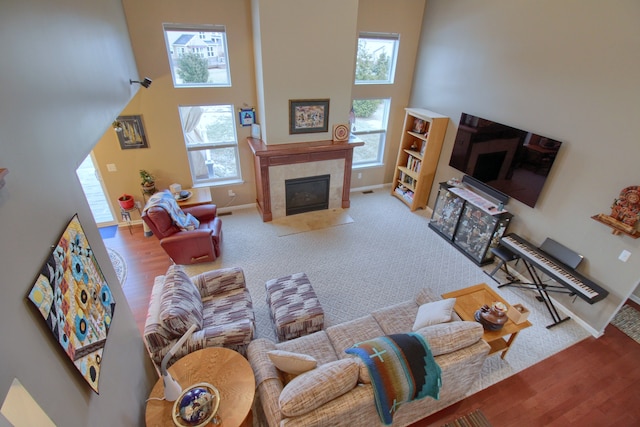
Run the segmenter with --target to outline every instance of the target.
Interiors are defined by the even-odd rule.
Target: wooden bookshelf
[[[434,178],[436,169],[448,123],[448,117],[421,108],[405,108],[405,117],[396,164],[393,182],[392,194],[409,206],[412,211],[422,208],[426,208]]]

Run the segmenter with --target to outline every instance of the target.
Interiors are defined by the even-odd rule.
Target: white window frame
[[[361,40],[370,40],[393,41],[393,48],[390,54],[389,73],[388,79],[382,80],[358,80],[354,75],[354,81],[356,85],[375,84],[394,84],[396,66],[400,40],[400,35],[397,33],[362,32],[361,32],[358,39],[358,46]],[[357,60],[357,52],[356,54],[356,62]],[[357,68],[357,61],[356,66]]]
[[[239,153],[236,116],[234,104],[207,104],[205,105],[180,105],[178,108],[187,156],[194,187],[203,186],[219,186],[233,184],[242,182],[242,177]],[[233,130],[233,139],[228,141],[199,143],[197,144],[190,144],[185,131],[185,121],[187,120],[183,113],[183,109],[191,107],[216,107],[214,106],[229,107]],[[227,148],[233,148],[235,157],[236,171],[236,176],[199,178],[197,175],[196,168],[192,163],[191,152],[221,149]]]
[[[183,24],[163,23],[163,29],[168,59],[174,86],[176,88],[213,87],[232,87],[231,77],[229,53],[227,44],[226,29],[224,25],[201,24],[197,25]],[[201,83],[181,83],[177,82],[177,71],[174,66],[174,62],[190,50],[197,54],[201,57],[206,59],[215,57],[215,54],[209,54],[209,49],[199,47],[192,49],[187,49],[184,47],[179,47],[176,55],[172,54],[173,49],[170,41],[167,32],[179,32],[181,31],[194,33],[199,41],[206,40],[206,33],[218,33],[221,35],[215,37],[214,41],[219,42],[222,46],[225,54],[219,58],[225,59],[216,63],[223,64],[226,75],[226,81],[218,83],[209,81]]]
[[[373,98],[360,98],[352,100],[352,106],[355,101],[370,100],[383,100],[386,106],[381,122],[383,123],[384,127],[379,129],[369,129],[364,131],[358,130],[357,126],[350,131],[354,136],[358,136],[362,139],[367,136],[374,135],[378,135],[379,139],[377,158],[372,161],[358,161],[356,158],[356,150],[364,149],[365,146],[355,147],[354,152],[354,157],[352,167],[356,169],[376,166],[380,166],[384,164],[384,156],[386,141],[387,131],[391,106],[391,98],[377,97]]]

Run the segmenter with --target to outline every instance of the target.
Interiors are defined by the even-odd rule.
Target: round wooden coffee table
[[[211,347],[188,354],[173,364],[168,370],[184,389],[199,382],[206,382],[212,384],[218,389],[221,398],[217,414],[221,422],[218,426],[225,427],[233,427],[242,426],[246,418],[249,426],[252,416],[249,416],[255,392],[255,380],[252,369],[248,361],[236,351],[220,347]],[[168,402],[164,400],[155,400],[155,398],[163,398],[164,394],[163,383],[161,377],[153,387],[146,408],[145,418],[147,427],[166,426],[174,426],[171,414],[174,402]]]

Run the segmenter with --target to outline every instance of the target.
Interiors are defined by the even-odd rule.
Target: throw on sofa
[[[412,300],[379,310],[361,318],[329,327],[325,330],[278,344],[263,338],[252,341],[248,348],[247,355],[255,374],[257,389],[264,419],[269,426],[325,426],[329,425],[368,426],[379,426],[383,425],[377,412],[373,388],[364,363],[343,351],[357,343],[386,335],[412,332],[420,307],[440,300],[424,289]],[[436,362],[440,366],[442,383],[438,400],[427,397],[404,404],[394,413],[392,425],[409,425],[463,398],[479,375],[490,348],[482,339],[483,329],[479,323],[459,321],[453,312],[453,321],[422,327],[415,331],[428,342]]]
[[[246,287],[243,270],[239,268],[228,268],[204,272],[189,279],[181,265],[172,265],[164,276],[156,276],[151,295],[144,332],[144,341],[153,362],[158,369],[163,358],[184,333],[195,323],[198,327],[169,362],[168,366],[186,354],[207,347],[226,347],[237,351],[244,355],[247,347],[255,332],[255,319],[251,297]]]

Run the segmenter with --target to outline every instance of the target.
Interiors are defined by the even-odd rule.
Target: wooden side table
[[[247,360],[237,352],[223,347],[210,347],[189,354],[178,360],[168,369],[173,378],[177,380],[184,390],[194,384],[201,382],[210,383],[218,389],[221,398],[217,414],[221,421],[218,427],[235,427],[253,424],[250,412],[255,392],[255,380],[252,368]],[[145,418],[147,427],[174,426],[171,413],[174,403],[163,400],[157,400],[153,398],[164,398],[164,389],[161,377],[156,383],[153,388],[146,406]]]
[[[194,206],[212,203],[212,199],[210,189],[207,187],[203,187],[199,188],[192,188],[184,190],[192,193],[192,195],[189,199],[182,201],[178,201],[178,205],[183,208],[186,207]]]
[[[127,209],[120,207],[121,215],[122,220],[126,222],[127,223],[130,234],[132,234],[132,223],[131,212],[136,211],[137,211],[140,216],[141,216],[141,211],[137,203],[134,207]]]
[[[487,284],[483,283],[474,286],[443,294],[441,298],[456,298],[456,302],[454,308],[455,312],[465,321],[475,321],[474,315],[476,311],[485,304],[490,306],[495,302],[502,302],[509,308],[509,304]],[[491,347],[489,355],[502,351],[501,357],[503,360],[514,341],[520,331],[533,325],[528,321],[517,324],[509,319],[500,330],[492,331],[485,330],[483,334],[483,338]],[[505,340],[506,336],[511,336]]]

